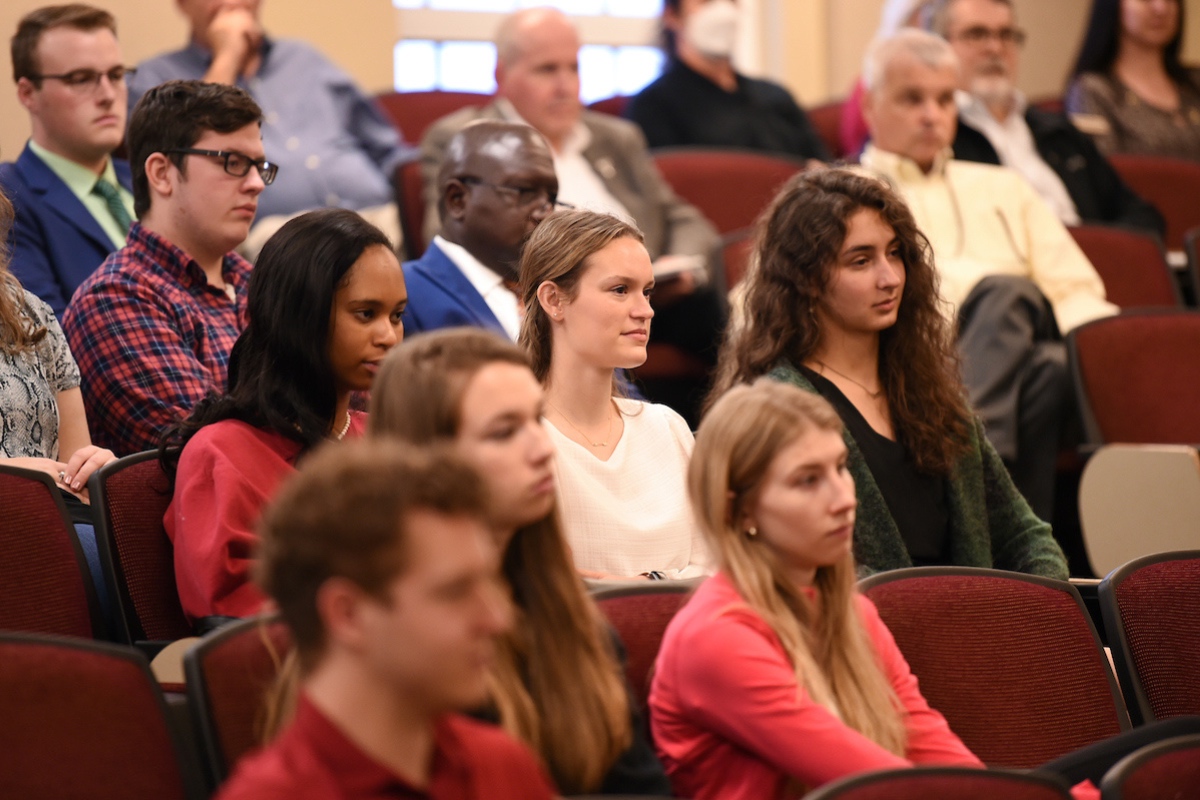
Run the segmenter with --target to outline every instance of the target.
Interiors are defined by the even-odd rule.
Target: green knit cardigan
[[[976,420],[970,431],[970,447],[954,467],[948,479],[947,500],[950,514],[949,527],[950,561],[951,565],[1002,569],[1066,580],[1069,574],[1065,556],[1052,534],[1050,525],[1037,517],[1014,485],[1000,457],[984,436],[981,424]],[[843,435],[849,451],[848,467],[857,487],[858,508],[854,537],[854,552],[861,577],[879,571],[913,566],[896,523],[858,446],[847,428]],[[817,394],[813,384],[797,369],[785,361],[770,372],[769,377]]]

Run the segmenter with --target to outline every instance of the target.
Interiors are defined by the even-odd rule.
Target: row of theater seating
[[[1100,594],[1124,699],[1079,593],[1071,584],[992,570],[924,567],[878,574],[859,584],[879,609],[932,705],[940,710],[967,745],[991,767],[1025,770],[1144,722],[1200,712],[1200,551],[1153,555],[1130,563],[1104,579]],[[259,739],[264,699],[290,643],[285,625],[268,617],[240,621],[209,634],[185,654],[186,686],[159,687],[138,649],[76,639],[0,633],[0,704],[6,715],[0,746],[6,754],[0,780],[15,798],[82,796],[63,787],[87,787],[86,797],[198,798],[215,789]],[[626,645],[629,655],[627,677],[637,702],[644,707],[653,664],[664,630],[694,584],[641,582],[595,588],[593,596]],[[1067,797],[1052,781],[942,769],[858,777],[818,791],[811,797]],[[1200,786],[1200,736],[1161,745],[1114,771],[1104,797],[1147,798],[1188,796],[1155,792]],[[1149,768],[1153,779],[1138,779]]]
[[[1132,311],[1082,326],[1068,336],[1068,349],[1089,447],[1126,443],[1157,445],[1200,443],[1200,358],[1200,312],[1179,310]],[[114,461],[92,477],[89,488],[97,518],[97,539],[116,626],[106,635],[120,642],[169,641],[191,633],[178,601],[174,580],[172,552],[161,521],[171,497],[169,483],[151,452]],[[75,569],[77,544],[61,500],[48,475],[0,465],[0,493],[6,510],[0,519],[6,557],[0,564],[0,628],[14,628],[89,637],[104,636],[91,583]],[[1131,557],[1158,549],[1178,549],[1196,541],[1196,519],[1157,532],[1163,538],[1148,550],[1145,539],[1171,502],[1200,501],[1200,463],[1191,449],[1183,448],[1185,471],[1191,463],[1192,488],[1167,487],[1174,498],[1159,499],[1150,488],[1135,489],[1135,481],[1154,477],[1139,467],[1113,473],[1098,499],[1137,510],[1129,524],[1140,523],[1131,536],[1125,528],[1110,525],[1110,537],[1120,548],[1116,556],[1096,557],[1092,541],[1087,541],[1096,573],[1103,574]],[[1146,454],[1115,452],[1110,461],[1119,455],[1136,460]],[[1118,514],[1110,510],[1098,516],[1098,525]]]

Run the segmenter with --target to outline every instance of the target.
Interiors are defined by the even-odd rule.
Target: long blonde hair
[[[607,628],[578,577],[555,510],[547,516],[516,530],[503,555],[502,572],[513,594],[516,616],[513,631],[500,642],[498,663],[493,675],[493,700],[502,726],[541,754],[565,795],[597,791],[610,768],[632,742],[628,696]],[[474,375],[488,364],[500,362],[529,367],[529,359],[520,348],[490,333],[466,327],[416,336],[394,349],[382,364],[372,391],[368,435],[397,436],[417,444],[450,440],[458,435],[463,394]]]
[[[817,568],[814,583],[818,593],[815,601],[798,589],[786,574],[778,557],[760,540],[739,529],[737,522],[754,506],[769,467],[779,451],[813,428],[842,433],[842,422],[832,407],[820,397],[765,378],[731,389],[713,405],[698,430],[688,476],[689,493],[698,522],[720,566],[749,607],[769,624],[791,659],[798,682],[814,700],[840,717],[847,725],[897,755],[905,754],[906,736],[898,700],[885,676],[855,606],[855,566],[851,552],[831,566]]]

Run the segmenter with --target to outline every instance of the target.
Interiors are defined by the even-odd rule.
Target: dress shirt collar
[[[485,296],[496,287],[502,285],[503,281],[499,275],[481,262],[462,246],[448,241],[439,235],[432,240],[468,279],[481,295]]]
[[[944,176],[948,163],[953,159],[953,150],[948,147],[938,153],[929,173],[925,173],[915,161],[905,156],[881,150],[869,143],[864,150],[860,160],[861,164],[868,169],[891,177],[903,183],[911,183]]]
[[[423,789],[417,787],[368,755],[339,727],[321,712],[305,694],[300,694],[293,723],[287,733],[313,757],[323,763],[347,797],[431,797],[437,795],[439,790],[468,784],[468,764],[456,761],[453,755],[461,748],[446,718],[437,724],[434,731],[434,743],[429,786]],[[458,794],[452,791],[447,796]]]
[[[129,232],[127,248],[140,252],[155,263],[162,271],[175,279],[180,285],[189,289],[209,289],[219,295],[228,297],[228,293],[210,285],[206,274],[198,262],[185,251],[162,236],[142,226],[135,220]],[[237,306],[239,298],[243,296],[251,266],[238,254],[231,252],[222,257],[222,276],[227,286],[233,288],[234,296],[228,298]]]
[[[68,187],[76,196],[82,199],[90,195],[98,179],[106,179],[124,194],[128,194],[118,180],[111,157],[107,159],[104,169],[99,176],[91,170],[65,157],[49,151],[30,139],[28,144],[31,151],[41,159]]]
[[[552,144],[551,148],[555,156],[564,155],[575,155],[582,154],[591,143],[591,133],[580,119],[564,142],[561,151],[554,151]],[[508,121],[533,126],[519,114],[514,105],[507,98],[497,98],[495,103],[502,116]]]
[[[434,238],[433,242],[459,270],[479,294],[509,337],[516,342],[520,332],[522,314],[520,297],[506,285],[500,275],[482,263],[463,247],[448,241],[439,235]]]
[[[1011,125],[1015,119],[1024,122],[1024,116],[1028,106],[1027,98],[1021,90],[1013,89],[1012,104],[1008,117],[1002,121],[997,121],[983,101],[974,94],[961,90],[957,90],[955,96],[959,112],[965,122],[974,128],[981,129],[990,125]]]

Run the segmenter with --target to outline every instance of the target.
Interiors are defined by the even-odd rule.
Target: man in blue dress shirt
[[[304,41],[270,38],[260,25],[258,0],[176,0],[191,26],[191,42],[181,50],[160,55],[141,64],[130,86],[130,107],[150,88],[169,79],[194,79],[236,85],[249,92],[264,111],[263,144],[272,161],[280,165],[278,180],[260,201],[258,221],[242,252],[252,253],[288,218],[305,211],[328,206],[354,209],[382,229],[399,245],[399,223],[391,181],[395,167],[410,155],[395,128],[352,78]]]

